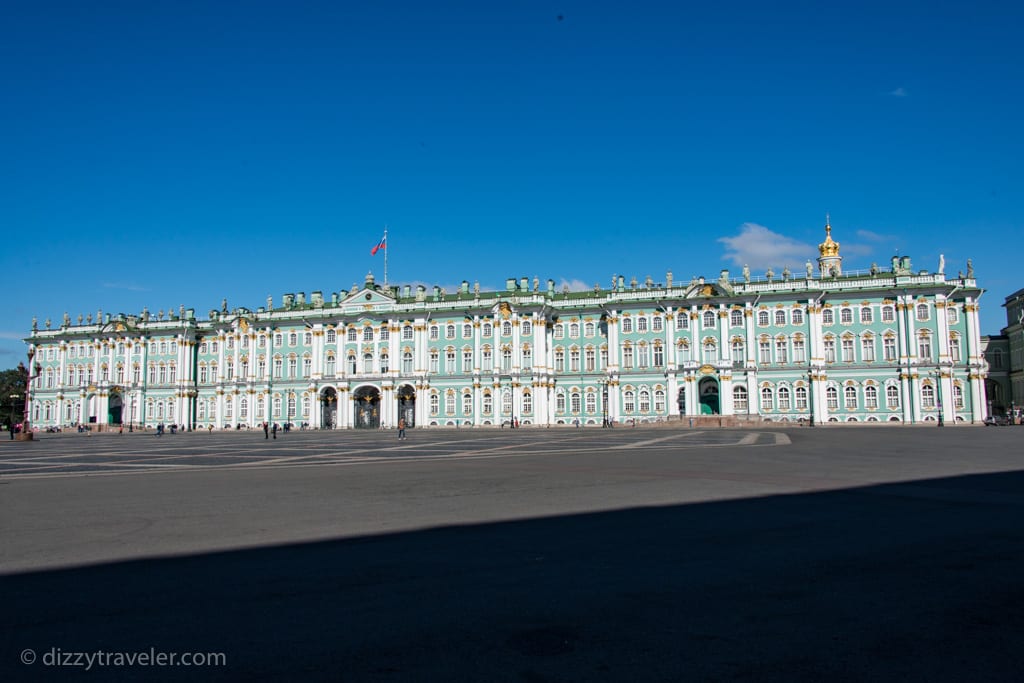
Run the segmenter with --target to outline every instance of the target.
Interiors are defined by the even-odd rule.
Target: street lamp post
[[[811,369],[808,374],[808,382],[809,386],[808,390],[809,404],[809,427],[813,428],[815,426],[814,413],[814,388],[813,390],[814,373]]]
[[[944,427],[944,420],[942,400],[942,391],[941,380],[942,376],[940,370],[937,370],[933,373],[936,379],[937,391],[937,402],[938,418],[937,427]]]
[[[19,363],[18,370],[26,373],[26,385],[24,411],[22,430],[19,440],[33,440],[33,435],[30,428],[31,386],[32,381],[39,377],[42,369],[39,363],[33,364],[33,359],[35,355],[35,349],[30,347],[28,354],[28,358],[29,364],[27,370],[23,363]]]
[[[602,379],[599,383],[602,388],[602,400],[603,418],[602,427],[605,428],[609,427],[608,420],[608,379]]]
[[[9,427],[12,441],[14,439],[16,414],[16,409],[18,404],[22,398],[22,394],[9,394],[10,402],[10,422]]]

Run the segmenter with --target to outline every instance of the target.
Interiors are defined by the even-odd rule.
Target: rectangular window
[[[888,337],[883,340],[883,352],[885,361],[896,361],[896,345],[895,338]]]
[[[788,363],[787,345],[786,341],[781,339],[776,341],[776,362],[782,364]]]
[[[861,340],[862,352],[862,360],[865,362],[873,362],[875,359],[873,338],[867,337]]]
[[[854,360],[854,344],[853,339],[847,338],[842,340],[842,351],[843,361],[852,363]]]

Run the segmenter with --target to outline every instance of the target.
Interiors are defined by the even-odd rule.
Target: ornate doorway
[[[710,377],[701,378],[699,385],[700,407],[700,413],[703,415],[715,415],[720,414],[719,389],[717,379]]]
[[[356,390],[353,396],[354,424],[355,428],[366,429],[375,429],[380,427],[380,392],[376,387],[366,386]]]
[[[111,393],[108,400],[108,424],[122,424],[123,406],[123,400],[120,394],[116,393]]]
[[[324,429],[334,429],[337,424],[337,391],[332,387],[328,387],[323,389],[320,395],[321,409],[321,427]]]
[[[415,426],[415,409],[416,395],[414,387],[410,385],[403,385],[398,388],[397,395],[398,405],[397,418],[404,418],[406,428],[411,428]]]

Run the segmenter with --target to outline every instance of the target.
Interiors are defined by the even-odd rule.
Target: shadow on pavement
[[[263,680],[322,679],[353,681],[463,680],[468,681],[721,680],[829,681],[894,679],[939,681],[1018,680],[1024,663],[1024,472],[1011,472],[876,486],[833,492],[618,511],[478,525],[3,576],[3,648],[0,672],[5,679],[65,679],[77,674],[40,663],[45,653],[87,651],[224,652],[227,666],[185,669],[165,667],[101,668],[98,678]],[[29,667],[18,662],[22,649],[33,648],[39,661]]]

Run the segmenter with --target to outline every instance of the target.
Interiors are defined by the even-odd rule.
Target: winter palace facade
[[[178,312],[105,315],[34,327],[27,341],[39,375],[32,383],[30,418],[35,430],[49,427],[178,424],[194,429],[256,427],[265,422],[332,429],[393,427],[402,416],[408,426],[591,425],[720,415],[733,421],[894,422],[978,422],[985,416],[985,365],[979,332],[978,289],[971,266],[954,278],[942,272],[912,271],[909,257],[894,257],[890,268],[844,274],[840,249],[828,226],[816,263],[799,272],[731,278],[725,269],[716,279],[638,283],[616,275],[611,287],[582,292],[556,291],[553,280],[508,279],[504,291],[483,291],[464,282],[458,290],[378,286],[370,275],[363,286],[335,293],[288,294],[255,310],[223,306],[202,319],[183,306]]]

